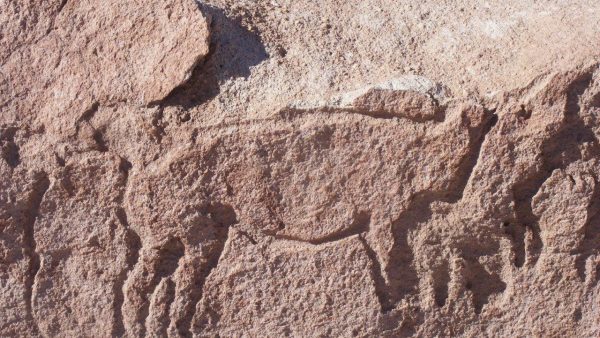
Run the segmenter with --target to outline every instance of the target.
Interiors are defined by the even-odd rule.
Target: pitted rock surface
[[[600,337],[600,50],[600,5],[586,1],[457,1],[228,1],[73,1],[6,0],[0,7],[0,328],[2,337],[280,337],[567,336]]]

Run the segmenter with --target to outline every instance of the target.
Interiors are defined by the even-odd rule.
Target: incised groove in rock
[[[345,1],[167,1],[32,0],[5,2],[0,13],[0,336],[196,337],[279,336],[367,337],[506,336],[599,337],[600,253],[600,3],[576,0],[563,7],[552,1],[488,1],[485,7],[473,0],[450,3],[430,0],[394,3],[385,0]]]

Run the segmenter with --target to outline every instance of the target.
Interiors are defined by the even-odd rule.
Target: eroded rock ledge
[[[484,94],[474,91],[461,96],[452,81],[438,83],[423,75],[403,74],[368,80],[351,90],[285,97],[286,88],[260,87],[277,77],[282,85],[305,68],[280,34],[287,23],[264,19],[294,6],[286,2],[262,12],[262,4],[195,3],[191,1],[109,2],[70,1],[10,2],[2,12],[0,106],[0,336],[390,336],[599,336],[600,268],[600,63],[597,57],[540,72],[523,85]],[[286,99],[276,105],[263,90],[280,91]],[[423,74],[438,67],[424,59]],[[343,16],[358,11],[340,6]],[[319,31],[336,29],[330,24],[318,27]],[[258,97],[246,97],[246,89]]]

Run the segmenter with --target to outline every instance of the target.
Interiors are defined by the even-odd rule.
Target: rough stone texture
[[[501,336],[600,337],[600,39],[600,3],[581,1],[388,1],[193,1],[3,0],[0,11],[0,336],[118,337],[315,336]]]

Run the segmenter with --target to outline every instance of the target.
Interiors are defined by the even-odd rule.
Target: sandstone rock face
[[[6,0],[0,10],[0,337],[193,337],[507,336],[600,336],[600,21],[600,4],[581,0],[563,4],[556,1],[455,1],[276,1],[72,1]]]

